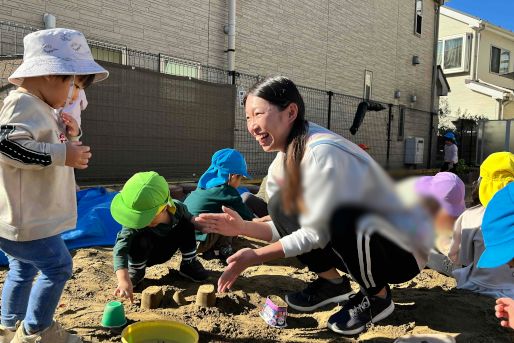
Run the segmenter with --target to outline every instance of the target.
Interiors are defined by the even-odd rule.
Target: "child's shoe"
[[[14,337],[16,332],[16,328],[12,328],[12,329],[6,327],[2,325],[0,325],[0,343],[10,343],[11,341]],[[19,325],[18,323],[17,328]]]
[[[197,258],[187,261],[182,261],[180,266],[179,273],[183,276],[195,282],[202,282],[207,280],[209,276],[208,273]]]
[[[83,343],[80,337],[76,335],[71,334],[64,330],[58,322],[54,321],[50,327],[38,333],[30,335],[26,334],[23,324],[19,326],[14,337],[10,343],[77,343]]]

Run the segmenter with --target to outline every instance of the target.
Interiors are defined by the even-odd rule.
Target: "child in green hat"
[[[164,178],[154,171],[137,173],[128,180],[119,194],[114,197],[111,206],[111,213],[114,219],[123,226],[117,237],[116,243],[113,250],[114,268],[118,280],[118,284],[115,294],[128,298],[133,302],[133,288],[144,278],[146,267],[163,263],[169,260],[178,249],[182,252],[182,259],[179,274],[196,282],[203,282],[209,277],[206,271],[196,257],[195,227],[192,216],[184,204],[171,198],[168,184]]]

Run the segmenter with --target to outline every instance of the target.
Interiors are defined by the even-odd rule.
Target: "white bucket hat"
[[[107,78],[109,74],[104,68],[94,61],[90,49],[84,36],[81,32],[75,30],[60,28],[55,29],[41,30],[29,34],[24,37],[24,57],[22,63],[8,79],[13,84],[20,86],[24,78],[48,75],[84,75],[95,74],[95,78],[93,82],[101,81]]]

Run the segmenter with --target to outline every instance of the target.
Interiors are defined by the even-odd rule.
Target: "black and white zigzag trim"
[[[25,164],[36,165],[49,166],[52,162],[50,154],[31,150],[24,147],[18,143],[9,139],[8,136],[15,131],[16,127],[12,125],[2,125],[0,128],[0,153],[12,159],[20,162]]]

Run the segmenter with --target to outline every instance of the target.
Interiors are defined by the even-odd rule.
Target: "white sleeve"
[[[452,154],[453,156],[452,155],[452,160],[454,163],[458,163],[458,148],[456,144],[453,144]]]
[[[451,244],[450,249],[448,253],[448,256],[452,262],[456,264],[460,264],[459,257],[461,247],[462,233],[462,221],[464,213],[456,220],[456,221],[453,228],[453,235]]]
[[[268,168],[267,180],[266,185],[266,193],[269,200],[280,188],[283,182],[283,177],[284,173],[283,168],[283,153],[279,152]]]
[[[318,248],[324,248],[331,239],[329,224],[330,217],[337,206],[346,203],[362,203],[366,185],[373,181],[367,180],[368,167],[356,157],[338,148],[328,144],[321,144],[306,152],[302,163],[302,174],[303,198],[307,211],[300,216],[300,229],[280,239],[286,257],[297,256]]]
[[[273,221],[269,221],[267,222],[266,222],[271,228],[272,237],[270,241],[271,242],[275,242],[281,239],[279,238],[281,237],[277,229],[275,223],[274,225]]]

